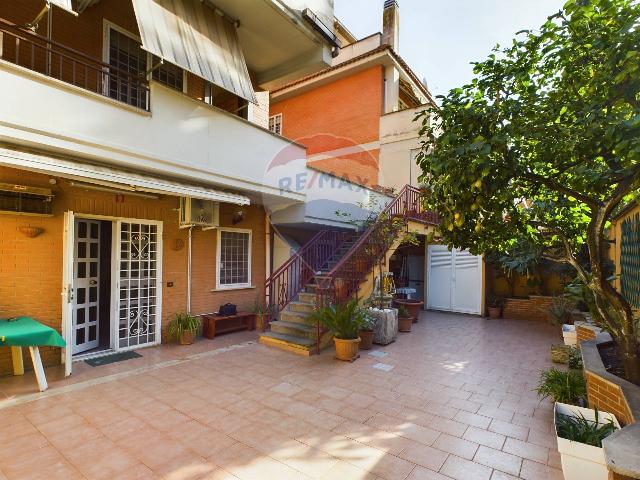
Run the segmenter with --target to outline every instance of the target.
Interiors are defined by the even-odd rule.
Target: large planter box
[[[382,345],[386,345],[396,340],[398,332],[398,313],[397,309],[381,309],[372,308],[368,310],[376,319],[376,325],[374,331],[374,343]]]
[[[556,425],[556,433],[558,444],[558,448],[561,458],[562,468],[565,480],[608,480],[608,471],[603,448],[585,444],[563,438],[558,435]],[[587,420],[595,422],[595,410],[561,403],[556,403],[554,409],[554,425],[556,421],[556,415],[561,414],[578,417],[582,415]],[[599,423],[603,424],[611,420],[619,430],[620,426],[614,414],[599,411]]]

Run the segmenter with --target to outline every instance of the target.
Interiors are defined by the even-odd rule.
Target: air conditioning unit
[[[219,226],[219,203],[209,200],[204,200],[185,197],[180,197],[180,227],[183,228],[194,226],[199,226],[206,230],[207,229],[215,228]]]
[[[23,185],[0,183],[0,213],[5,213],[25,215],[31,215],[52,216],[52,203],[53,195],[50,189],[25,186]]]

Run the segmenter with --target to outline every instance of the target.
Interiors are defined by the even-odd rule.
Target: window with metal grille
[[[620,260],[621,274],[620,278],[621,290],[622,295],[636,308],[640,308],[640,213],[624,220],[621,227],[621,253]]]
[[[114,67],[120,70],[131,74],[132,78],[109,74],[108,91],[110,97],[136,107],[146,109],[148,102],[148,93],[146,89],[142,89],[137,82],[131,80],[136,77],[144,77],[147,70],[147,53],[142,49],[139,41],[113,28],[109,28],[109,64]]]
[[[279,135],[282,135],[282,114],[279,114],[269,117],[269,130]]]
[[[251,278],[251,231],[238,229],[218,229],[218,288],[222,288],[250,286]]]
[[[160,64],[161,60],[157,56],[152,56],[152,66],[155,67],[152,73],[152,79],[178,91],[183,92],[184,71],[179,67],[173,64],[166,62]]]

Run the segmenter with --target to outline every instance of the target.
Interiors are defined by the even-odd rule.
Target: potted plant
[[[271,312],[271,306],[266,304],[259,296],[257,296],[254,303],[253,312],[256,318],[256,328],[260,331],[265,331],[268,325]]]
[[[327,306],[319,309],[315,311],[308,317],[308,321],[314,323],[319,322],[322,326],[333,334],[337,359],[351,362],[358,358],[358,354],[360,339],[358,333],[364,321],[364,312],[358,305],[357,300],[352,300],[346,303]]]
[[[186,312],[176,313],[173,319],[169,322],[168,331],[169,336],[178,340],[181,345],[189,345],[194,343],[200,323],[198,318]]]
[[[548,315],[551,317],[553,323],[560,326],[565,324],[569,325],[573,324],[573,311],[576,305],[575,301],[567,296],[561,295],[553,297],[551,306],[547,310]]]
[[[410,332],[412,328],[413,319],[410,314],[407,308],[401,303],[398,309],[398,330],[401,332]]]
[[[420,310],[423,304],[423,302],[419,300],[407,299],[396,299],[395,302],[399,307],[404,306],[408,312],[408,316],[412,319],[413,323],[417,323],[418,318]]]
[[[497,319],[502,317],[502,313],[504,305],[504,298],[490,293],[487,297],[487,307],[489,318]]]
[[[359,336],[361,340],[359,347],[362,350],[368,350],[372,348],[374,336],[374,331],[376,324],[376,318],[370,314],[368,310],[363,310],[363,320],[359,332]]]
[[[561,458],[562,468],[565,480],[605,480],[609,478],[601,441],[621,427],[613,414],[608,413],[558,402],[554,408],[554,419],[558,448]]]
[[[544,398],[551,397],[556,402],[575,404],[583,403],[586,396],[586,384],[581,371],[563,371],[556,368],[551,368],[541,372],[539,384],[536,390],[539,396]]]

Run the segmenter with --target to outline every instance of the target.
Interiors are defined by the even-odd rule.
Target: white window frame
[[[269,130],[273,133],[277,134],[278,135],[282,135],[283,133],[283,118],[282,113],[278,113],[280,114],[273,115],[269,117]],[[278,132],[271,128],[271,125],[272,119],[274,124],[278,122],[280,127],[280,131]]]
[[[217,228],[216,263],[216,290],[229,290],[247,288],[252,288],[252,230],[250,229],[220,227]],[[248,259],[247,268],[248,266],[247,282],[239,284],[221,284],[221,249],[221,240],[222,232],[245,233],[249,235],[248,244]]]

